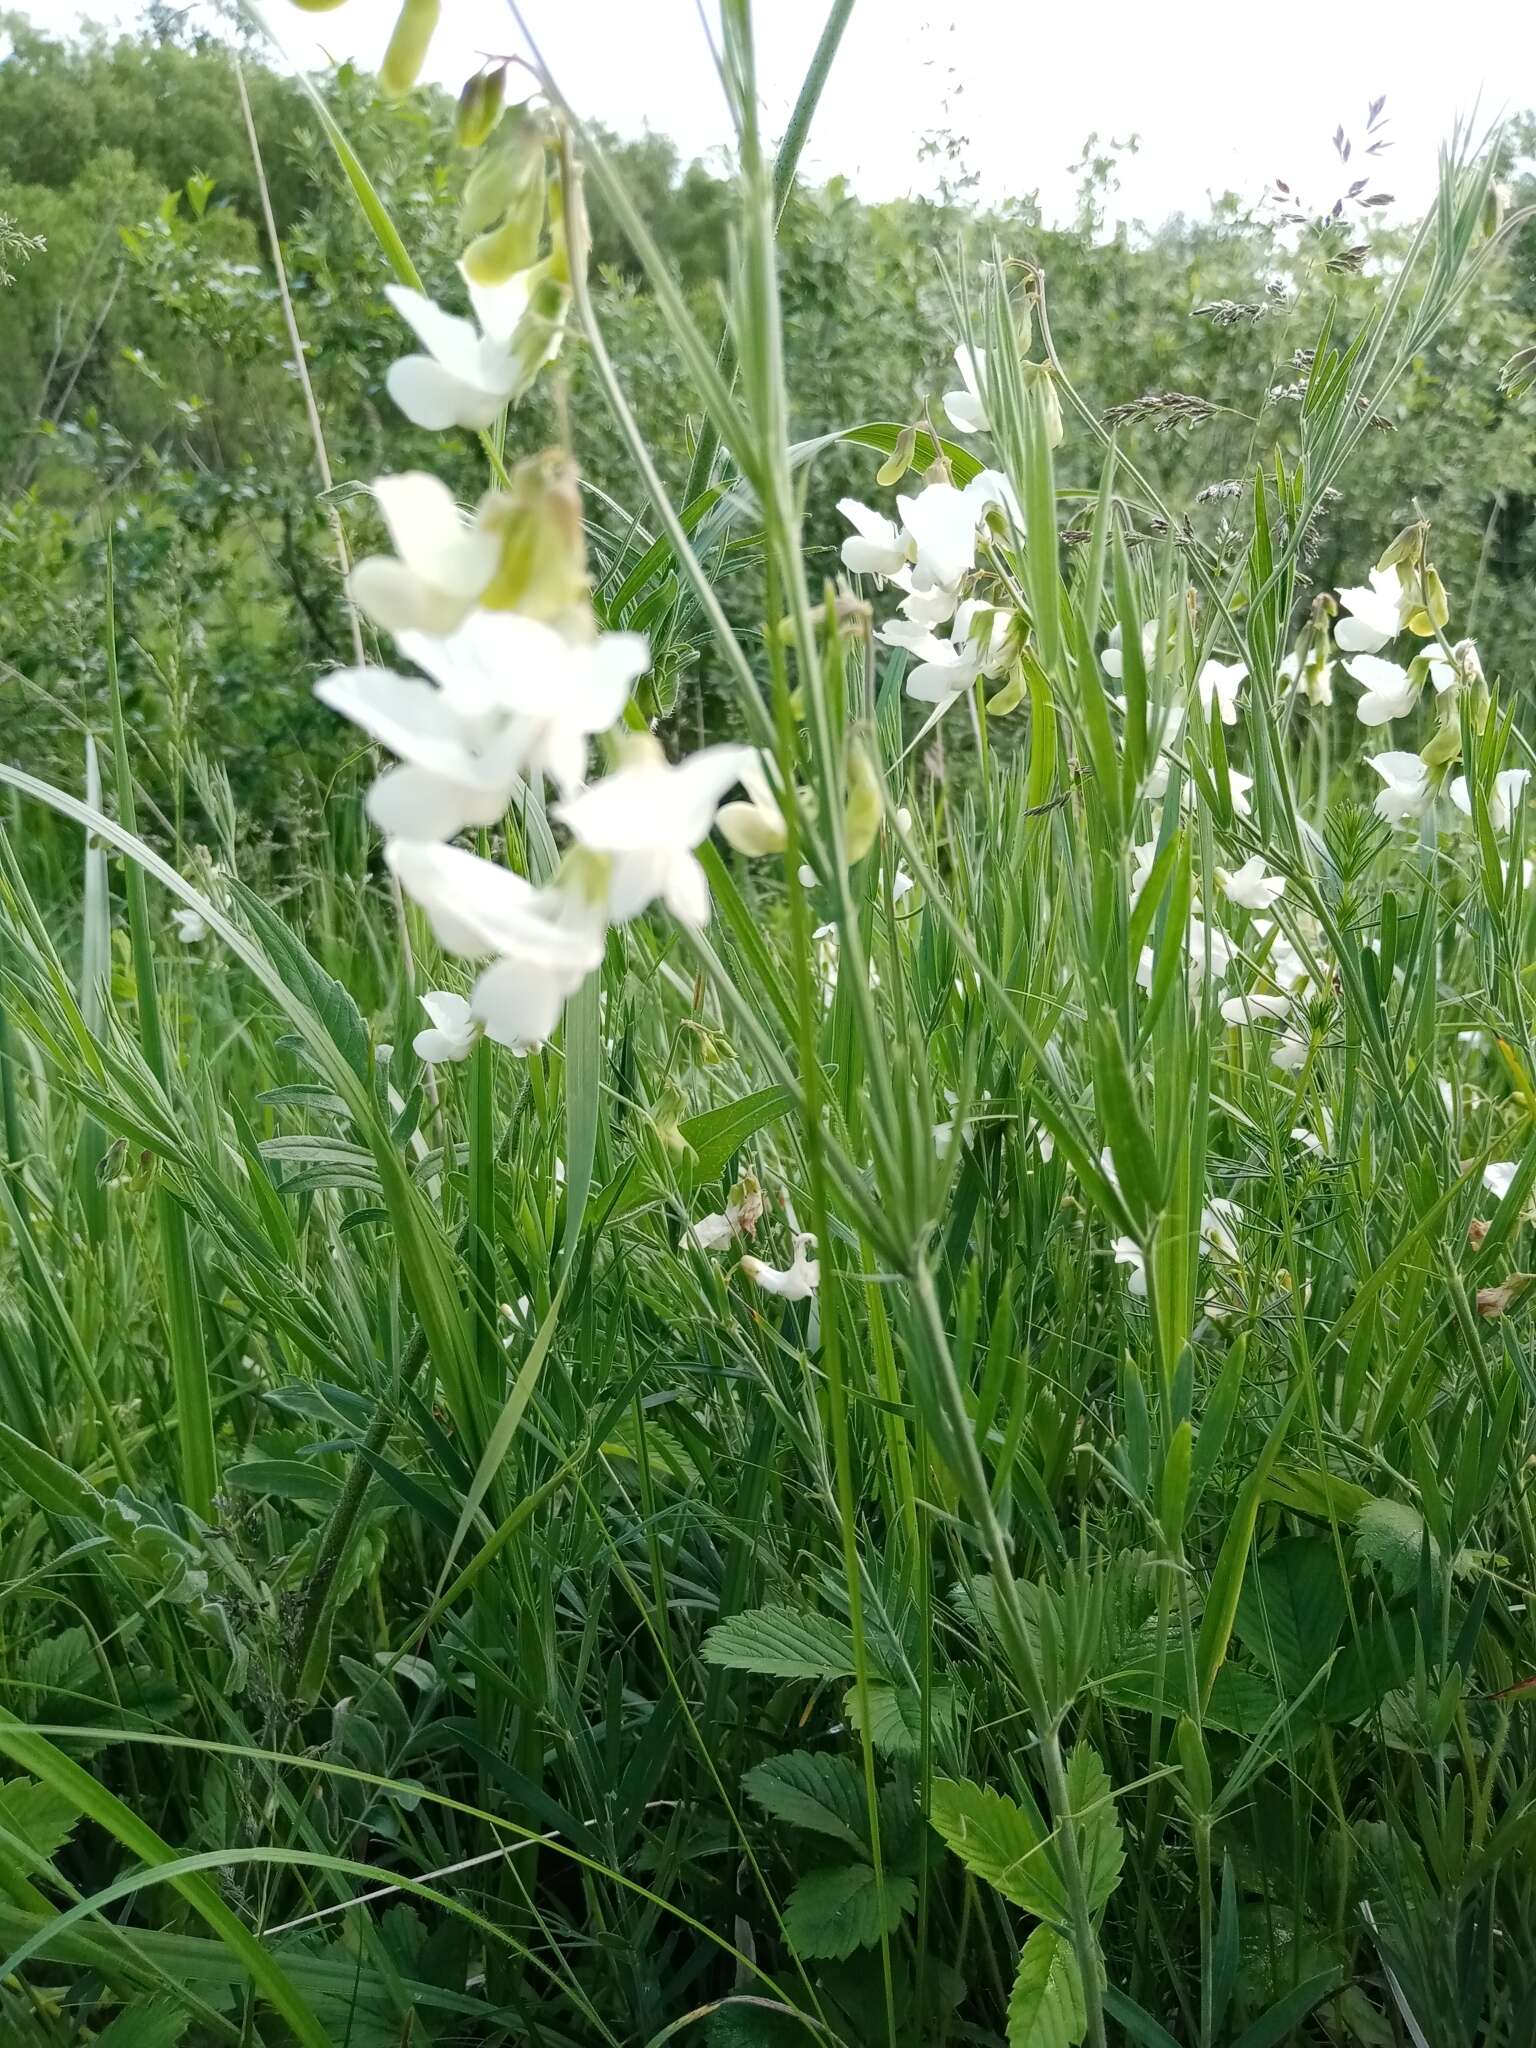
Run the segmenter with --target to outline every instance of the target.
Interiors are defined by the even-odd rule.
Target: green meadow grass
[[[713,919],[697,936],[659,912],[620,928],[547,1046],[423,1069],[418,996],[465,978],[385,885],[359,808],[367,760],[315,795],[312,835],[294,855],[247,863],[226,770],[196,750],[146,762],[124,718],[117,666],[76,795],[0,766],[0,1108],[0,2040],[113,2047],[413,2048],[422,2043],[1135,2043],[1147,2048],[1524,2048],[1536,2035],[1531,1467],[1536,1409],[1524,1284],[1536,1166],[1531,907],[1520,806],[1497,818],[1494,775],[1525,760],[1517,677],[1454,692],[1439,738],[1471,783],[1470,811],[1389,828],[1348,707],[1310,708],[1278,672],[1312,617],[1306,537],[1405,368],[1428,349],[1491,249],[1488,151],[1449,150],[1438,205],[1357,332],[1335,333],[1325,275],[1307,279],[1307,399],[1255,456],[1223,540],[1199,539],[1078,397],[1050,332],[1048,278],[955,277],[955,335],[987,350],[988,447],[1022,513],[993,527],[988,572],[1029,633],[1010,684],[984,686],[927,739],[864,606],[808,577],[780,348],[773,228],[848,9],[835,11],[777,162],[760,137],[748,9],[726,0],[721,54],[739,153],[738,245],[724,338],[699,332],[598,144],[566,109],[563,197],[575,237],[578,166],[624,225],[673,326],[680,392],[706,418],[681,504],[655,478],[575,263],[575,321],[635,460],[635,503],[588,533],[600,622],[649,630],[656,659],[709,631],[736,688],[735,729],[780,763],[788,846],[758,865],[706,846]],[[1257,854],[1285,886],[1283,919],[1311,956],[1290,1065],[1219,1005],[1274,963],[1274,939],[1219,880]],[[787,1268],[793,1227],[815,1234],[820,1286],[783,1302],[686,1236],[749,1173],[767,1194],[752,1251]],[[490,836],[519,872],[547,875],[558,850],[536,805]],[[1091,498],[1057,492],[1051,408],[1103,464]],[[1193,679],[1216,656],[1248,668],[1239,722],[1201,716]],[[732,622],[714,590],[726,559],[760,564],[761,615]],[[398,272],[411,261],[340,132],[336,156]],[[1146,795],[1162,707],[1189,701],[1159,804]],[[922,422],[911,471],[980,465]],[[1189,937],[1196,901],[1239,955],[1233,975]],[[1124,648],[1121,717],[1099,662],[1112,627]],[[859,426],[873,477],[904,422]]]

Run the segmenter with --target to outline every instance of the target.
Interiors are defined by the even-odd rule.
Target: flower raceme
[[[517,613],[475,611],[450,635],[441,638],[406,630],[395,635],[402,652],[434,679],[433,684],[384,669],[341,669],[321,679],[315,693],[330,707],[360,726],[398,758],[399,765],[379,777],[368,797],[369,815],[386,835],[422,840],[448,838],[469,827],[495,825],[526,777],[543,775],[568,794],[585,779],[589,738],[614,726],[649,655],[643,635],[601,634],[574,645],[550,626]]]

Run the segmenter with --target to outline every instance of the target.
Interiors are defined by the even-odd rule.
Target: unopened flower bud
[[[856,863],[865,857],[873,844],[883,813],[881,784],[865,747],[856,741],[850,746],[847,773],[844,818],[844,834],[847,857],[850,863]]]
[[[477,149],[485,142],[501,117],[505,98],[506,66],[474,74],[464,85],[458,103],[455,120],[455,141],[462,149]]]
[[[303,11],[309,13],[321,13],[331,11],[342,4],[342,0],[293,0],[293,4]]]
[[[890,455],[877,472],[877,482],[883,486],[893,486],[902,479],[911,465],[914,456],[916,443],[916,428],[909,425],[901,429]]]
[[[1448,600],[1438,572],[1432,565],[1424,564],[1417,575],[1406,585],[1415,603],[1405,622],[1407,630],[1423,638],[1429,638],[1446,625],[1449,618]]]
[[[502,546],[497,569],[478,602],[487,610],[515,610],[564,628],[590,627],[587,569],[579,487],[575,468],[559,450],[523,459],[513,470],[508,491],[490,494],[480,507],[479,524],[499,534]]]
[[[1040,401],[1042,419],[1048,445],[1053,449],[1060,445],[1064,437],[1064,425],[1050,364],[1023,362],[1018,367],[1026,392],[1033,391]]]
[[[417,81],[440,17],[440,0],[403,0],[379,73],[380,88],[387,97],[398,98],[409,92]]]

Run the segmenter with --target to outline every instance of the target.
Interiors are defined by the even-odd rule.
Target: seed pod
[[[380,90],[389,98],[401,98],[412,89],[418,78],[440,18],[440,0],[404,0],[379,72]]]
[[[493,131],[503,112],[506,81],[505,65],[473,75],[465,84],[460,94],[455,120],[455,140],[459,147],[469,150],[478,149]]]

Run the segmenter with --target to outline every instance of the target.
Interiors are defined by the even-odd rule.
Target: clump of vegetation
[[[1452,144],[1430,220],[1398,238],[1337,208],[1244,240],[1284,265],[1202,281],[1176,354],[1107,389],[1074,360],[1049,235],[1021,219],[976,224],[926,270],[881,400],[836,421],[796,410],[794,366],[860,353],[833,292],[797,288],[846,199],[786,194],[848,10],[836,6],[778,156],[762,138],[747,0],[723,0],[718,24],[737,163],[688,204],[568,105],[531,44],[467,80],[455,117],[404,124],[349,78],[332,93],[228,73],[250,207],[192,170],[112,254],[225,387],[206,407],[139,341],[128,363],[62,342],[15,446],[10,548],[36,540],[10,656],[18,697],[0,860],[0,1437],[5,1615],[0,1641],[0,2023],[25,2043],[196,2044],[1006,2042],[1009,2048],[1524,2042],[1533,1978],[1528,1292],[1536,1100],[1521,623],[1481,628],[1492,533],[1435,490],[1413,393],[1455,368],[1464,410],[1516,420],[1526,384],[1508,341],[1450,365],[1531,222],[1499,193],[1509,138]],[[227,51],[62,54],[34,41],[0,94],[78,64],[202,77]],[[176,448],[70,412],[82,379],[182,406]],[[437,9],[406,0],[381,85],[409,107]],[[203,452],[237,418],[271,437],[222,468]],[[240,724],[294,734],[286,761],[237,749]],[[1404,514],[1379,450],[1402,444],[1417,493]],[[679,221],[711,223],[681,266]]]

